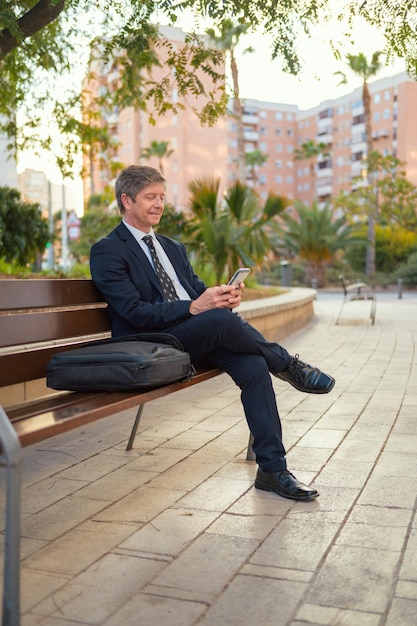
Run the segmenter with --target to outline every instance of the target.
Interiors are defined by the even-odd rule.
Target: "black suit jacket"
[[[94,282],[107,301],[112,324],[112,334],[116,337],[139,332],[154,331],[166,331],[170,325],[180,322],[190,317],[189,309],[190,301],[185,300],[168,303],[164,301],[159,282],[149,261],[142,249],[125,225],[121,222],[110,234],[93,245],[91,249],[90,260],[91,273]],[[203,281],[194,273],[183,244],[179,242],[161,235],[156,235],[175,269],[181,283],[192,299],[196,298],[207,288]]]

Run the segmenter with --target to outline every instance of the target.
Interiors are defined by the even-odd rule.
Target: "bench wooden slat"
[[[44,308],[62,306],[74,306],[82,304],[105,302],[102,296],[91,280],[83,279],[1,279],[0,284],[0,309],[9,310]]]
[[[90,309],[50,311],[23,313],[17,313],[13,315],[0,315],[0,347],[7,347],[38,342],[52,341],[109,331],[109,320],[107,309],[103,308]]]
[[[26,446],[40,441],[48,437],[59,434],[73,428],[79,427],[96,420],[130,408],[136,407],[153,400],[209,379],[220,374],[221,370],[201,370],[189,381],[173,383],[168,385],[135,393],[131,392],[67,393],[42,400],[36,403],[27,404],[7,409],[7,413],[19,437],[22,446]]]

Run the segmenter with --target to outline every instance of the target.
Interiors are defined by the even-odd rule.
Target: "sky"
[[[345,61],[347,53],[365,53],[368,58],[377,50],[383,50],[385,45],[384,37],[363,20],[356,20],[353,31],[355,44],[351,43],[351,38],[347,33],[345,25],[327,15],[327,21],[324,20],[313,30],[311,38],[301,35],[299,48],[303,69],[298,77],[282,73],[280,59],[271,61],[271,40],[261,32],[242,37],[236,55],[238,60],[240,92],[242,98],[269,102],[295,104],[302,110],[314,107],[326,100],[338,98],[360,86],[360,79],[350,74]],[[61,176],[55,165],[53,155],[45,155],[40,159],[28,154],[19,161],[19,171],[26,168],[45,170],[53,182],[61,182]],[[401,59],[383,69],[375,78],[381,78],[403,72],[406,66]],[[336,60],[328,42],[330,34],[340,51],[341,60]],[[177,25],[185,31],[192,29],[193,19],[185,17]],[[348,81],[346,85],[340,86],[340,77],[333,75],[337,71],[345,71]],[[80,183],[67,180],[68,185],[80,187]],[[245,54],[244,49],[252,47],[255,52]],[[335,0],[336,9],[340,2]]]
[[[343,25],[334,20],[326,24],[322,24],[314,31],[312,39],[301,38],[300,53],[303,60],[301,73],[297,77],[282,73],[279,59],[271,61],[270,41],[264,36],[255,35],[244,37],[238,53],[240,93],[242,98],[251,98],[268,102],[295,104],[301,109],[309,109],[328,99],[334,99],[349,93],[361,85],[361,80],[350,73],[345,61],[347,53],[356,54],[362,52],[369,58],[377,50],[384,50],[385,44],[384,37],[363,20],[356,20],[354,28],[355,44],[350,43]],[[393,75],[405,71],[405,61],[400,59],[383,68],[376,78],[377,79]],[[329,44],[325,40],[329,38],[329,33],[337,41],[342,41],[343,46],[338,47],[342,59],[337,61]],[[340,77],[333,74],[338,71],[344,72],[348,80],[347,85],[340,85]],[[254,53],[242,54],[243,49],[250,46],[254,48]]]

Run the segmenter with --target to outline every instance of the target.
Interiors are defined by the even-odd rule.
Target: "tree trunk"
[[[3,29],[0,33],[0,50],[3,56],[10,52],[20,44],[20,39],[25,39],[33,35],[53,21],[57,18],[64,8],[65,4],[65,0],[59,0],[55,4],[50,0],[39,0],[39,2],[18,20],[18,26],[21,32],[18,38],[10,33],[9,29]]]
[[[363,84],[362,99],[363,99],[365,122],[365,130],[367,150],[368,168],[368,184],[373,190],[374,186],[374,172],[369,169],[369,160],[373,147],[371,119],[371,98],[367,84],[365,79]],[[366,265],[365,270],[367,277],[372,277],[375,273],[375,208],[372,202],[372,206],[368,206],[368,228],[367,237],[368,239],[366,251]]]
[[[244,138],[243,119],[243,108],[240,100],[239,93],[238,70],[236,60],[232,52],[231,53],[231,62],[230,60],[233,84],[234,96],[234,112],[236,117],[237,127],[237,137],[238,159],[238,179],[245,185],[246,177],[245,142]]]

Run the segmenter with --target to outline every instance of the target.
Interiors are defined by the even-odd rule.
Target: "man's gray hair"
[[[148,166],[136,165],[132,165],[122,170],[116,180],[115,187],[115,191],[116,199],[120,213],[123,215],[124,211],[125,210],[121,200],[121,195],[124,193],[128,195],[132,200],[135,200],[137,193],[149,185],[155,183],[166,183],[166,178],[160,171],[155,168]]]

